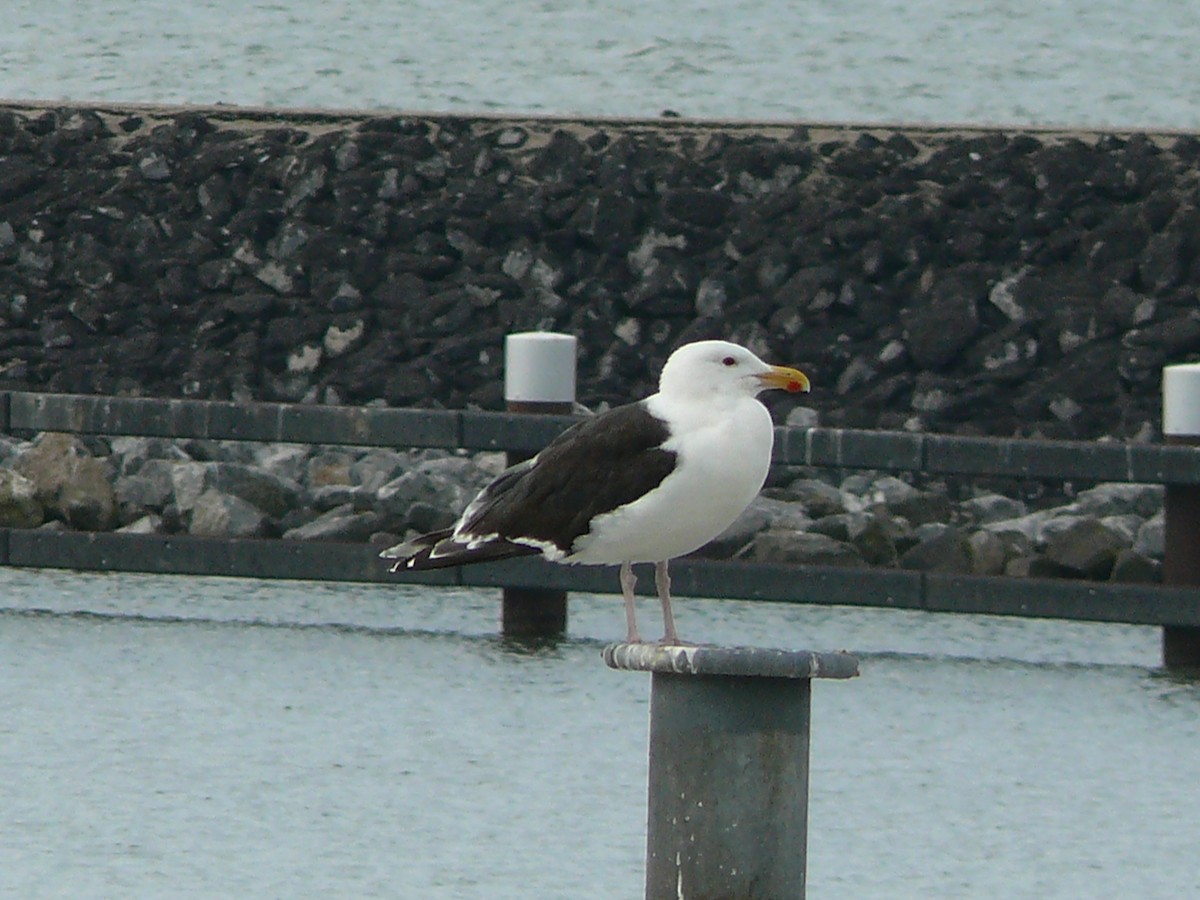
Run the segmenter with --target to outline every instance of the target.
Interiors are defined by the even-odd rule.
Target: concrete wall
[[[1158,424],[1160,366],[1200,358],[1200,206],[1196,136],[942,129],[435,117],[207,108],[10,106],[0,107],[0,387],[205,398],[500,407],[501,338],[509,331],[544,327],[580,335],[580,400],[616,403],[648,390],[669,349],[685,339],[724,335],[811,372],[822,425],[1054,437],[1154,437]]]

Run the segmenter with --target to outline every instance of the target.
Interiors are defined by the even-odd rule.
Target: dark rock
[[[907,349],[916,364],[923,368],[938,369],[953,361],[975,336],[979,328],[978,299],[985,294],[979,276],[954,274],[939,280],[922,303],[909,309],[904,318]]]
[[[792,481],[782,488],[769,488],[763,493],[767,496],[798,503],[802,506],[808,515],[816,519],[846,511],[842,491],[818,479],[803,478]]]
[[[93,456],[83,443],[73,436],[59,433],[48,433],[41,436],[29,450],[19,456],[13,468],[34,484],[36,499],[50,516],[60,519],[72,528],[93,531],[109,530],[117,521],[117,506],[107,465]]]
[[[769,530],[756,535],[747,555],[759,562],[767,562],[848,567],[863,567],[868,565],[858,550],[852,545],[821,534],[780,530]]]
[[[1148,584],[1161,582],[1161,564],[1140,554],[1134,550],[1126,548],[1119,551],[1114,561],[1109,578],[1111,582]]]
[[[899,560],[899,564],[902,568],[924,571],[957,574],[970,574],[973,569],[973,555],[969,541],[963,533],[954,528],[946,528],[927,540],[923,540],[903,553]]]
[[[264,535],[266,528],[266,516],[262,509],[237,496],[209,488],[200,494],[192,506],[188,532],[194,535],[220,537],[254,537]]]
[[[282,535],[284,539],[309,541],[318,540],[326,540],[352,542],[365,542],[371,535],[380,529],[381,516],[373,512],[356,512],[353,506],[347,504],[332,509],[305,524],[287,530]]]
[[[1128,542],[1120,535],[1099,522],[1096,518],[1086,517],[1048,539],[1045,555],[1049,561],[1077,576],[1094,579],[1105,579],[1109,577],[1118,553],[1128,547]]]
[[[929,492],[916,492],[910,495],[901,497],[887,504],[888,511],[891,515],[905,518],[913,527],[929,523],[950,521],[954,511],[951,502],[944,494]]]
[[[0,528],[35,528],[42,524],[44,517],[42,505],[37,500],[37,490],[34,482],[11,469],[0,468]]]

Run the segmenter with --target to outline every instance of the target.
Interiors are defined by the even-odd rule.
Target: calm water
[[[691,116],[825,120],[1028,123],[1200,128],[1200,92],[1195,75],[1200,56],[1200,4],[1171,0],[999,0],[985,4],[963,0],[871,0],[853,4],[824,0],[790,4],[757,0],[617,4],[586,0],[526,3],[491,0],[354,0],[7,0],[0,38],[0,97],[350,107],[654,116],[669,108]]]
[[[0,570],[0,897],[288,897],[567,898],[640,896],[644,833],[648,680],[604,668],[598,650],[622,628],[618,598],[573,596],[570,638],[549,650],[526,651],[496,639],[494,592],[195,578]],[[815,689],[809,867],[812,897],[1180,898],[1200,893],[1195,847],[1200,828],[1200,684],[1157,673],[1157,632],[1144,628],[683,600],[679,615],[686,634],[719,642],[858,651],[864,674],[852,682],[818,682]]]

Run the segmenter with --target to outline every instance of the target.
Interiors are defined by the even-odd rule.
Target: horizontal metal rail
[[[461,410],[389,409],[11,392],[0,392],[0,431],[11,433],[62,431],[72,433],[368,446],[459,448],[534,452],[578,418]],[[1200,605],[1196,589],[1059,580],[953,575],[890,569],[851,569],[684,558],[672,563],[672,580],[677,594],[768,601],[1052,618],[1200,628]],[[530,558],[426,573],[388,574],[372,547],[364,544],[0,529],[0,564],[13,566],[366,582],[406,581],[415,583],[614,592],[617,580],[606,567],[561,567]],[[858,430],[777,428],[775,464],[1021,478],[1200,484],[1200,447],[998,439]]]
[[[187,400],[0,391],[0,430],[7,432],[63,431],[72,433],[368,446],[454,448],[534,452],[579,418],[567,416],[537,416],[473,410],[438,410]],[[1200,447],[1114,442],[1028,440],[866,430],[780,427],[776,429],[775,464],[1034,479],[1177,484],[1200,484]]]
[[[1142,625],[1200,627],[1200,607],[1195,589],[1058,580],[939,574],[890,569],[854,569],[682,558],[672,562],[672,585],[677,595],[803,604],[849,606],[1060,619]],[[562,566],[531,558],[419,573],[390,574],[377,558],[377,548],[363,544],[271,540],[0,529],[0,566],[331,581],[532,588],[604,593],[614,593],[618,581],[612,567]]]

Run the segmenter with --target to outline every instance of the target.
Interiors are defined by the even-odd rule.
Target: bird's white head
[[[753,397],[763,390],[778,389],[792,393],[809,392],[810,384],[808,377],[797,369],[766,364],[746,348],[729,342],[712,340],[689,343],[679,348],[668,358],[660,377],[660,393],[678,397],[693,396],[706,397],[740,395]]]

